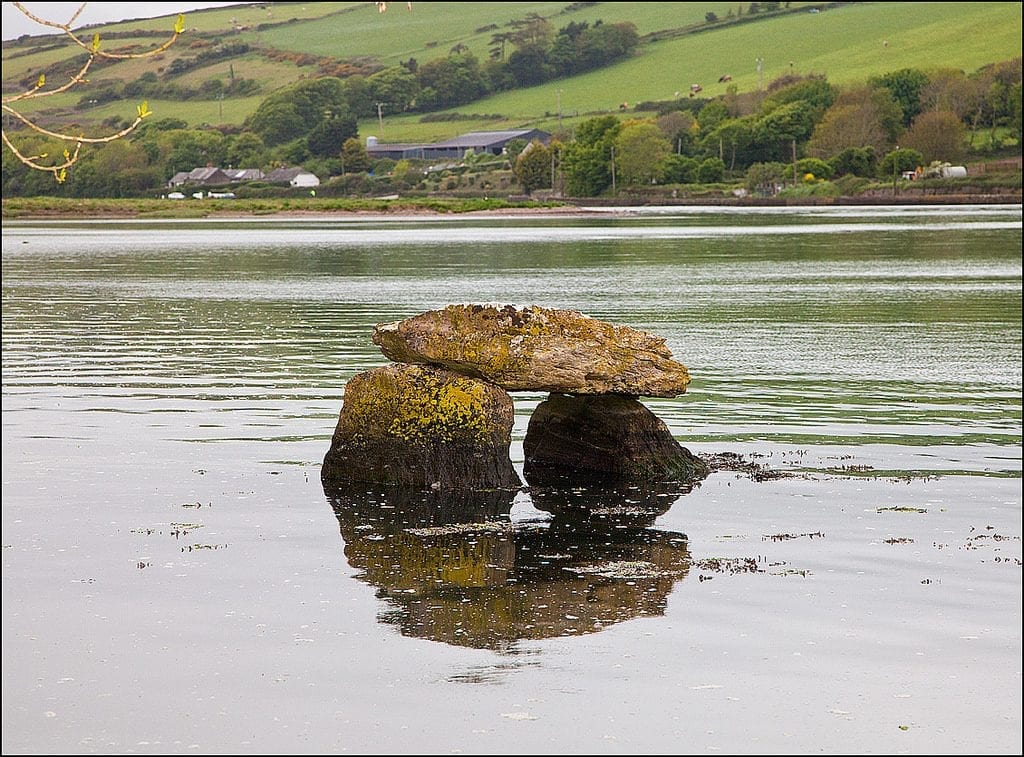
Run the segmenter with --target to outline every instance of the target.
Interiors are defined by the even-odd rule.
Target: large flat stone
[[[684,393],[690,377],[686,367],[674,359],[663,338],[625,326],[619,326],[569,310],[491,305],[452,305],[398,322],[377,325],[372,338],[390,361],[439,365],[459,374],[480,378],[510,391],[545,391],[579,395],[620,394],[636,396],[674,397]]]

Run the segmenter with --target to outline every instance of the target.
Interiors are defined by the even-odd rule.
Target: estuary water
[[[2,527],[3,753],[701,754],[804,753],[1019,754],[1022,747],[1021,206],[761,209],[687,208],[603,209],[572,216],[332,217],[154,221],[4,222],[2,239],[3,373]],[[657,515],[643,521],[569,519],[525,489],[505,503],[431,503],[382,494],[325,492],[319,474],[350,377],[388,362],[370,340],[373,326],[467,301],[565,308],[660,335],[694,378],[685,396],[643,401],[699,456],[733,455],[748,465],[714,473],[691,490],[576,491],[571,496],[608,513],[654,502]],[[517,393],[511,459],[521,475],[526,422],[544,394]]]

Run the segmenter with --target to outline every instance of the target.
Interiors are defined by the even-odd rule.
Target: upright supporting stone
[[[690,482],[704,479],[710,473],[707,464],[679,444],[665,424],[635,398],[616,395],[579,396],[553,394],[538,406],[531,417],[523,444],[525,457],[524,474],[530,486],[544,486],[574,483],[679,481]]]
[[[514,407],[508,394],[494,385],[426,365],[392,364],[356,375],[347,384],[339,420],[322,467],[324,484],[356,481],[427,488],[480,490],[519,488],[521,484],[509,456]]]

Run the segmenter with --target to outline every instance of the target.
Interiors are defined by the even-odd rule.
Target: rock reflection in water
[[[577,524],[577,528],[637,529],[651,526],[658,516],[666,513],[676,500],[699,486],[700,482],[683,482],[679,481],[631,483],[610,477],[603,482],[592,476],[587,483],[557,475],[541,475],[535,472],[527,480],[532,503],[537,508],[550,513],[558,520]]]
[[[403,634],[463,646],[504,650],[518,640],[587,634],[633,617],[662,614],[673,585],[687,574],[691,562],[685,534],[647,529],[656,515],[647,510],[642,519],[627,507],[617,492],[605,491],[610,506],[583,517],[576,496],[601,497],[597,492],[574,491],[562,497],[547,489],[538,505],[554,513],[553,520],[543,523],[513,523],[509,515],[516,491],[457,493],[360,486],[341,488],[334,486],[324,488],[339,522],[347,560],[389,605],[379,619],[398,626]],[[663,500],[665,511],[673,500],[666,496]]]

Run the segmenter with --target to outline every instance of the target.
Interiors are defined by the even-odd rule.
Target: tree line
[[[770,83],[764,91],[741,93],[731,86],[725,95],[710,99],[695,97],[638,104],[635,110],[646,115],[612,114],[596,117],[554,137],[550,145],[513,145],[509,158],[522,187],[529,192],[553,185],[569,196],[595,196],[628,185],[712,183],[743,176],[756,192],[799,178],[884,177],[936,161],[957,163],[970,154],[998,154],[1002,143],[1021,145],[1021,58],[986,65],[977,71],[900,69],[855,85],[835,86],[822,75],[786,75]],[[148,119],[127,139],[98,147],[80,160],[67,184],[55,188],[52,179],[9,161],[3,163],[4,196],[53,194],[89,197],[131,197],[158,192],[175,173],[206,165],[264,169],[283,164],[302,165],[323,178],[374,170],[358,135],[357,119],[385,94],[413,109],[425,98],[466,97],[478,66],[469,52],[455,49],[443,59],[418,67],[409,63],[366,77],[323,77],[301,81],[267,97],[241,127],[191,128],[178,118]],[[555,33],[529,18],[506,51],[508,67],[518,53],[543,55],[553,76],[560,70],[554,50],[570,41],[577,52],[588,49],[587,36],[606,25],[571,24]],[[42,153],[52,148],[43,135],[30,136],[28,147]],[[502,65],[498,40],[492,70]],[[386,173],[391,166],[380,164],[374,174]],[[583,56],[572,65],[590,65]]]
[[[741,94],[731,87],[725,96],[707,100],[694,98],[637,105],[637,110],[657,112],[658,116],[639,118],[596,117],[582,124],[568,142],[536,147],[515,161],[523,185],[532,190],[551,186],[551,162],[557,162],[566,195],[596,197],[612,188],[633,185],[715,183],[727,177],[745,176],[749,189],[763,193],[786,183],[843,177],[884,178],[939,162],[955,164],[971,154],[997,153],[1006,141],[1021,150],[1021,58],[987,65],[971,75],[951,68],[927,72],[907,67],[857,84],[839,88],[820,75],[786,75],[772,82],[765,91]]]

